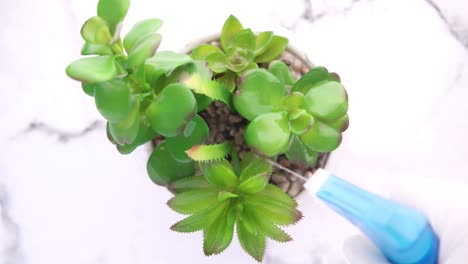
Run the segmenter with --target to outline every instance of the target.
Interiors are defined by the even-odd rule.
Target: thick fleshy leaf
[[[247,72],[242,76],[238,85],[238,90],[233,98],[234,107],[238,112],[248,120],[252,120],[256,117],[262,114],[274,112],[280,110],[279,103],[282,97],[286,94],[286,90],[279,80],[274,75],[263,69],[255,69]]]
[[[236,82],[237,78],[236,73],[235,73],[231,71],[228,71],[224,73],[223,76],[216,80],[221,83],[225,86],[228,91],[232,93],[235,90],[236,86]]]
[[[82,85],[82,90],[89,96],[94,97],[94,94],[95,84],[84,83],[80,84]]]
[[[130,0],[99,0],[97,10],[97,15],[106,21],[114,27],[120,22],[124,20],[130,4]]]
[[[157,33],[150,33],[141,38],[138,42],[136,42],[128,54],[127,62],[129,66],[133,68],[142,65],[145,61],[147,59],[154,55],[161,42],[161,35]]]
[[[81,51],[81,55],[109,55],[113,54],[113,52],[111,48],[109,46],[105,45],[97,44],[85,43],[82,48]]]
[[[231,164],[225,160],[220,161],[207,164],[202,164],[201,167],[203,174],[207,181],[219,187],[224,188],[232,188],[236,186],[238,182],[238,178],[234,173]]]
[[[248,126],[245,131],[244,137],[247,144],[256,152],[266,156],[274,156],[280,154],[288,146],[290,135],[289,123],[286,112],[279,113],[270,113],[261,115],[254,119]]]
[[[155,101],[147,108],[146,113],[149,121],[153,129],[160,134],[166,137],[172,137],[181,134],[184,130],[187,124],[192,120],[195,115],[197,110],[196,101],[191,91],[185,85],[178,83],[174,83],[165,87],[157,97]]]
[[[209,97],[203,94],[194,93],[195,99],[196,97],[197,105],[197,112],[200,112],[204,110],[211,104],[213,100]]]
[[[170,137],[166,138],[166,144],[168,149],[175,159],[181,162],[187,162],[192,160],[186,153],[193,145],[199,144],[203,141],[208,138],[209,134],[209,130],[208,126],[204,120],[197,114],[186,126],[183,133],[175,137]]]
[[[192,50],[191,57],[195,60],[205,60],[210,54],[215,53],[219,53],[224,54],[221,49],[213,45],[209,44],[201,44]]]
[[[289,207],[275,202],[269,201],[261,201],[252,199],[250,197],[246,197],[244,203],[245,211],[256,210],[259,214],[268,219],[274,224],[279,225],[290,225],[295,223],[302,218],[302,213],[294,208]]]
[[[329,81],[316,86],[310,89],[304,97],[305,109],[310,113],[316,117],[321,120],[328,121],[332,121],[337,119],[345,115],[347,111],[348,107],[348,97],[346,91],[342,85],[338,82],[333,81]]]
[[[191,232],[195,232],[203,229],[213,224],[220,216],[225,210],[228,205],[228,201],[224,201],[226,202],[221,202],[215,205],[200,212],[198,212],[180,221],[172,226],[171,230],[178,232],[186,233]]]
[[[125,37],[123,41],[123,43],[125,50],[129,53],[133,48],[135,44],[148,34],[155,32],[160,29],[163,23],[160,19],[154,18],[150,19],[147,19],[139,22],[132,27],[132,28]]]
[[[234,46],[253,51],[255,50],[256,40],[255,35],[252,31],[251,29],[245,29],[238,32],[233,36],[232,45]]]
[[[210,188],[206,188],[197,190],[188,191],[178,194],[167,202],[168,206],[175,211],[182,214],[192,214],[213,206],[218,202],[218,197],[219,189],[214,187]]]
[[[272,223],[270,220],[255,210],[251,210],[251,208],[247,207],[246,209],[246,213],[247,213],[251,216],[253,221],[255,222],[257,227],[259,231],[268,237],[276,241],[281,242],[285,242],[292,241],[292,238],[285,232]]]
[[[342,136],[340,132],[320,121],[316,120],[314,124],[311,129],[299,136],[302,142],[310,149],[314,151],[321,152],[329,152],[334,150],[341,144]]]
[[[216,53],[212,53],[206,57],[206,63],[207,61],[209,67],[213,72],[217,73],[221,73],[226,71],[227,67],[226,61],[226,57],[224,53],[220,52],[214,52]]]
[[[312,126],[315,121],[314,117],[308,113],[304,110],[295,110],[289,114],[289,120],[291,132],[297,135],[303,134],[305,132],[312,127]]]
[[[147,171],[150,178],[153,182],[157,184],[162,186],[166,186],[170,183],[176,180],[194,175],[195,171],[194,163],[181,163],[174,159],[170,154],[167,149],[163,141],[158,147],[154,149],[151,155],[148,160],[147,165]]]
[[[168,187],[171,191],[177,194],[184,192],[189,191],[204,189],[211,187],[213,187],[213,185],[207,181],[206,180],[203,176],[190,176],[192,177],[188,177],[180,179],[171,183]]]
[[[66,72],[69,77],[73,79],[89,83],[91,83],[107,81],[117,76],[119,72],[115,62],[115,55],[106,55],[102,56],[90,57],[82,58],[73,62],[66,68]]]
[[[267,177],[272,173],[272,168],[271,164],[266,161],[262,158],[258,157],[257,155],[252,152],[249,152],[242,160],[240,166],[240,181],[242,182],[251,177],[259,175],[263,175]]]
[[[292,73],[284,62],[277,60],[271,62],[268,68],[268,71],[272,73],[275,76],[281,81],[283,85],[293,85],[295,81],[294,75]]]
[[[268,183],[270,174],[264,173],[263,174],[259,174],[248,178],[239,184],[238,188],[238,192],[239,191],[246,194],[252,194],[257,193],[263,190]]]
[[[294,208],[298,206],[297,202],[283,191],[274,185],[272,184],[268,184],[265,188],[265,189],[260,192],[248,197],[248,199],[251,199],[256,200],[262,202],[272,202],[277,203],[283,205],[287,207]]]
[[[251,64],[253,62],[254,56],[253,52],[250,50],[245,49],[232,46],[226,50],[226,63],[228,68],[233,71],[237,73],[239,73],[245,71]]]
[[[315,86],[319,83],[328,80],[330,75],[327,69],[319,66],[320,67],[315,67],[305,74],[295,83],[291,89],[292,92],[296,91],[300,92],[305,95],[311,88]]]
[[[146,78],[148,82],[152,84],[157,80],[163,75],[169,73],[180,66],[192,62],[192,59],[188,55],[181,53],[177,53],[170,51],[161,51],[156,53],[150,58],[145,61],[145,66]]]
[[[129,154],[135,150],[138,147],[148,142],[155,137],[156,137],[157,133],[151,128],[149,124],[141,118],[140,119],[140,124],[136,138],[131,144],[117,145],[117,150],[122,154]]]
[[[261,262],[263,258],[265,250],[266,238],[264,234],[257,231],[257,227],[253,224],[251,220],[248,220],[248,217],[237,218],[237,233],[239,241],[243,249],[256,260],[259,262]]]
[[[293,136],[291,144],[288,150],[285,154],[289,161],[294,162],[299,162],[305,165],[309,166],[313,166],[316,164],[318,156],[318,152],[314,151],[311,150],[304,145],[297,136]]]
[[[95,103],[98,110],[103,116],[105,118],[111,122],[117,123],[127,117],[132,109],[133,104],[132,103],[130,88],[126,82],[120,79],[114,79],[109,81],[97,83],[95,85],[94,93]]]
[[[281,55],[286,48],[288,44],[288,39],[284,37],[274,35],[272,39],[270,44],[266,50],[255,58],[255,62],[260,63],[269,62],[276,59],[277,58]]]
[[[234,226],[236,217],[236,213],[235,208],[226,208],[222,215],[215,220],[211,225],[207,226],[204,230],[204,240],[203,247],[205,255],[209,256],[223,252],[230,244],[232,240],[234,231]]]
[[[304,104],[304,97],[302,93],[298,92],[294,92],[286,96],[281,99],[280,104],[282,108],[289,112],[293,112],[299,109],[302,109]]]
[[[261,55],[262,53],[266,51],[269,46],[270,45],[273,38],[273,32],[269,31],[265,31],[267,32],[261,32],[256,38],[256,42],[254,54],[257,56]]]
[[[225,142],[220,144],[204,145],[196,145],[186,151],[187,155],[192,159],[196,161],[203,162],[218,160],[225,158],[230,153],[232,148],[232,144],[228,142]]]
[[[140,106],[139,101],[136,101],[133,106],[131,111],[127,117],[118,123],[114,123],[110,122],[109,129],[113,139],[120,145],[129,144],[133,144],[138,134],[140,123]]]
[[[342,132],[346,131],[349,125],[349,119],[348,114],[345,114],[345,115],[335,120],[326,123],[329,125],[329,126],[337,130]]]
[[[92,17],[86,21],[81,29],[81,35],[83,39],[87,42],[94,44],[100,44],[105,45],[109,44],[112,40],[112,36],[106,22],[96,15],[95,17]]]
[[[231,15],[230,15],[224,24],[221,33],[220,40],[222,48],[225,50],[230,46],[231,46],[233,39],[234,35],[240,31],[244,29],[240,22],[235,16]]]

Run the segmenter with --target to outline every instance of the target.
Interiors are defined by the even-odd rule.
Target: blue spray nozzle
[[[368,236],[387,258],[391,263],[402,264],[432,264],[437,263],[439,245],[439,241],[426,217],[422,213],[415,209],[396,203],[364,190],[340,178],[335,176],[324,170],[320,170],[313,176],[319,178],[306,184],[306,188],[310,187],[315,188],[316,195],[334,210],[346,218]]]

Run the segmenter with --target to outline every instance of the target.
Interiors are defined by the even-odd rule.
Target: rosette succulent
[[[98,111],[107,121],[106,130],[109,141],[123,154],[129,154],[138,147],[155,139],[157,143],[147,161],[147,172],[152,181],[171,190],[175,195],[167,204],[176,211],[190,216],[172,226],[173,230],[181,232],[204,231],[203,249],[206,255],[219,254],[229,246],[236,227],[239,240],[244,250],[258,261],[262,261],[266,237],[282,242],[290,241],[291,237],[278,227],[296,223],[302,216],[295,201],[269,181],[272,170],[270,163],[283,154],[291,161],[314,166],[318,153],[329,152],[337,148],[348,125],[347,94],[337,74],[328,72],[324,67],[315,67],[296,80],[286,64],[278,59],[288,46],[288,40],[269,31],[256,34],[250,29],[245,29],[236,17],[230,15],[221,30],[219,44],[201,44],[189,54],[158,50],[162,37],[157,33],[163,22],[155,18],[143,20],[131,28],[125,36],[120,35],[122,24],[129,7],[129,0],[98,0],[97,15],[84,22],[81,32],[84,43],[81,53],[84,57],[73,62],[66,68],[66,75],[81,82],[83,91],[94,99]],[[207,145],[213,130],[202,116],[217,101],[223,103],[234,113],[239,113],[247,123],[243,137],[251,152],[244,156],[239,154],[233,141],[227,141]]]

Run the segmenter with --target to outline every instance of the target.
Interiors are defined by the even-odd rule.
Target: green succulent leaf
[[[339,131],[343,132],[346,131],[349,125],[349,119],[348,114],[345,114],[345,115],[335,120],[328,122],[327,121],[327,125],[336,130]]]
[[[213,100],[209,97],[203,94],[200,94],[194,93],[194,95],[197,101],[197,112],[200,112],[204,110],[211,104]]]
[[[275,112],[280,110],[279,104],[283,96],[286,95],[286,91],[284,87],[278,79],[274,75],[263,69],[255,69],[247,72],[242,76],[238,85],[238,90],[233,98],[234,107],[242,116],[249,120],[252,120],[259,115],[267,113]]]
[[[212,224],[204,229],[204,241],[203,245],[204,253],[208,256],[218,254],[224,251],[230,244],[232,240],[234,231],[234,226],[236,218],[236,213],[235,208],[227,208]]]
[[[197,190],[193,190],[180,193],[168,201],[168,206],[175,211],[182,214],[192,214],[213,206],[218,202],[218,197],[219,189],[211,187],[213,188],[206,188]]]
[[[112,36],[106,22],[99,17],[95,16],[87,20],[84,24],[81,30],[81,35],[83,39],[87,42],[94,44],[98,44],[105,45],[109,44],[112,40]]]
[[[305,95],[311,88],[324,81],[330,80],[328,79],[331,78],[330,74],[326,68],[322,67],[318,66],[320,67],[315,67],[301,77],[293,86],[291,90],[300,92]]]
[[[243,249],[256,260],[261,263],[264,255],[266,242],[266,238],[264,234],[258,231],[253,221],[249,220],[247,216],[237,219],[237,233],[239,241]]]
[[[131,111],[127,117],[118,123],[114,123],[110,122],[109,129],[113,139],[120,145],[130,144],[134,143],[135,139],[137,138],[140,122],[140,111],[139,113],[140,106],[139,101],[136,101]]]
[[[294,75],[292,73],[284,62],[277,60],[273,60],[270,64],[268,68],[268,71],[278,78],[284,86],[285,85],[293,85],[295,81]]]
[[[239,191],[246,194],[252,194],[257,193],[263,190],[268,183],[270,174],[265,173],[261,174],[260,174],[247,178],[245,181],[241,182],[238,188]]]
[[[153,129],[160,134],[166,137],[173,137],[182,133],[188,123],[192,120],[196,113],[197,109],[196,100],[192,93],[187,86],[179,83],[174,83],[165,87],[157,97],[155,101],[147,108],[146,113],[149,121]]]
[[[154,183],[162,186],[166,186],[172,182],[176,180],[194,175],[195,171],[194,162],[184,163],[179,162],[173,158],[168,151],[164,141],[159,146],[154,149],[151,155],[148,160],[147,165],[147,171],[150,178]]]
[[[302,213],[294,208],[283,205],[275,202],[269,201],[263,201],[252,199],[250,196],[245,198],[244,206],[246,211],[255,210],[261,215],[266,218],[274,224],[279,225],[284,225],[282,226],[294,224],[302,218]]]
[[[98,110],[102,116],[111,122],[115,123],[119,122],[128,116],[133,106],[130,89],[127,83],[120,79],[114,79],[109,81],[97,83],[95,84],[94,93],[95,103]]]
[[[66,72],[69,77],[73,79],[89,83],[101,82],[110,80],[119,74],[118,66],[116,66],[115,59],[116,57],[113,55],[106,55],[104,56],[99,56],[82,58],[73,62],[66,68]]]
[[[247,213],[251,216],[253,221],[255,221],[257,227],[259,231],[268,237],[276,241],[281,242],[285,242],[292,241],[292,238],[285,232],[275,225],[267,218],[259,213],[255,210],[251,210],[251,208],[246,208],[246,213]]]
[[[213,224],[222,214],[225,210],[228,205],[228,200],[217,204],[213,206],[202,211],[196,213],[180,221],[172,226],[171,230],[178,232],[186,233],[191,232],[195,232],[203,229]]]
[[[166,138],[166,144],[169,151],[173,156],[177,160],[181,162],[188,162],[193,160],[187,155],[186,151],[190,149],[193,145],[199,144],[203,141],[208,138],[209,134],[209,130],[208,126],[204,120],[197,114],[186,126],[183,133],[179,134],[178,136]]]
[[[243,29],[235,34],[233,37],[232,44],[233,46],[253,51],[255,50],[256,42],[255,34],[253,33],[251,29]]]
[[[206,180],[211,183],[219,187],[224,188],[234,188],[238,183],[238,179],[234,172],[232,167],[230,163],[224,159],[220,161],[201,165],[201,169]]]
[[[230,199],[236,198],[240,196],[236,194],[228,191],[222,190],[224,191],[220,191],[218,195],[218,200],[222,202],[223,201]]]
[[[143,118],[140,118],[140,124],[138,129],[138,133],[135,140],[130,144],[118,145],[117,146],[117,150],[122,154],[129,154],[135,150],[138,147],[148,142],[154,138],[157,134],[149,125]]]
[[[226,71],[217,81],[221,83],[225,86],[228,91],[232,93],[235,90],[236,86],[236,82],[237,78],[236,73],[235,73],[231,71]]]
[[[186,151],[187,155],[192,159],[196,161],[203,162],[218,160],[225,158],[230,153],[232,148],[232,144],[227,142],[219,144],[207,145],[196,145]]]
[[[242,182],[248,179],[249,178],[259,175],[263,175],[267,177],[272,173],[272,167],[270,163],[269,163],[252,152],[250,152],[246,154],[246,155],[242,160],[240,166],[240,181]]]
[[[161,42],[161,35],[157,33],[149,33],[141,38],[139,41],[134,44],[132,48],[128,53],[128,58],[127,62],[130,67],[133,68],[137,67],[143,64],[146,60],[154,55]]]
[[[304,97],[302,93],[298,92],[294,92],[282,98],[280,102],[281,107],[289,112],[293,112],[299,109],[302,109],[304,104]]]
[[[299,162],[305,165],[309,166],[313,166],[316,164],[318,156],[318,152],[314,151],[311,150],[304,145],[297,136],[293,136],[291,144],[288,150],[285,154],[289,161],[294,162]]]
[[[249,196],[248,199],[249,199],[261,202],[271,202],[279,204],[290,208],[294,208],[298,205],[296,201],[279,188],[272,184],[268,184],[261,192],[257,193],[254,195]]]
[[[225,50],[232,45],[232,42],[235,34],[243,30],[243,26],[240,22],[235,16],[232,15],[228,17],[228,18],[225,22],[222,29],[220,39],[221,45],[224,50]]]
[[[305,109],[310,113],[321,120],[332,121],[337,119],[345,115],[347,111],[348,107],[348,97],[346,91],[342,85],[338,82],[332,81],[324,82],[310,89],[304,97],[305,105]]]
[[[192,62],[192,60],[189,56],[185,54],[181,54],[170,51],[161,51],[156,53],[150,58],[146,59],[145,64],[146,80],[147,78],[148,83],[152,84],[158,80],[162,75],[167,74],[171,72],[175,69],[181,66]]]
[[[94,93],[95,85],[93,84],[85,83],[81,83],[82,89],[88,96],[94,97]]]
[[[202,44],[192,50],[191,57],[195,60],[206,60],[207,57],[213,53],[224,54],[222,50],[219,48],[213,45],[209,44]]]
[[[97,9],[97,13],[99,17],[106,21],[113,27],[110,28],[115,28],[119,23],[119,22],[123,21],[127,13],[130,4],[130,0],[99,0]]]
[[[255,50],[254,52],[255,56],[258,56],[265,52],[271,43],[273,38],[273,32],[269,31],[265,31],[267,32],[262,32],[256,37],[256,41]]]
[[[209,54],[205,59],[208,64],[209,67],[213,72],[218,73],[222,73],[226,71],[227,67],[226,61],[226,57],[224,53],[220,52],[216,52]]]
[[[321,152],[329,152],[334,150],[341,144],[342,136],[340,132],[320,121],[316,120],[314,124],[311,129],[299,136],[302,142],[310,149],[314,151]]]
[[[255,62],[260,63],[269,62],[276,59],[277,58],[281,55],[286,48],[288,44],[288,39],[284,37],[274,35],[272,39],[270,44],[266,50],[255,58]]]
[[[168,186],[169,190],[177,194],[189,191],[191,191],[209,188],[214,186],[208,182],[203,176],[191,176],[174,181]]]
[[[279,113],[270,113],[261,115],[254,119],[246,128],[244,136],[246,143],[256,152],[266,156],[274,156],[280,154],[288,145],[290,138],[290,131],[288,118],[286,112]]]
[[[304,110],[296,110],[292,112],[291,112],[289,116],[290,126],[291,132],[297,135],[300,135],[304,133],[309,129],[310,129],[315,121],[314,117],[308,113]]]
[[[228,68],[233,71],[237,73],[243,72],[244,71],[253,63],[254,55],[252,51],[234,46],[230,47],[226,50],[226,63]]]
[[[123,41],[123,43],[124,47],[128,54],[131,50],[132,50],[136,43],[140,41],[142,38],[151,33],[158,31],[161,27],[163,23],[160,19],[154,18],[150,19],[147,19],[139,22],[132,27],[132,28],[125,37]]]
[[[112,49],[108,46],[106,45],[87,43],[85,43],[82,48],[81,51],[81,55],[112,55],[113,53]]]

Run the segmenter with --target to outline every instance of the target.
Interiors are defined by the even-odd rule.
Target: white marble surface
[[[172,211],[164,204],[171,194],[153,185],[147,177],[145,167],[149,149],[143,148],[128,156],[122,156],[106,141],[103,120],[95,109],[93,100],[82,93],[79,84],[68,79],[64,73],[65,66],[79,55],[81,40],[78,32],[83,21],[95,13],[96,0],[53,0],[47,1],[17,0],[3,2],[0,11],[0,53],[0,75],[2,106],[0,121],[0,255],[0,264],[66,264],[190,263],[254,263],[241,249],[236,240],[223,255],[207,258],[203,256],[201,234],[189,235],[177,234],[167,228],[182,217]],[[339,73],[349,92],[351,125],[345,136],[342,146],[333,157],[329,168],[342,176],[365,185],[376,181],[384,191],[383,181],[404,170],[430,177],[441,177],[468,184],[468,103],[468,18],[468,3],[462,0],[395,0],[353,1],[297,0],[253,1],[181,0],[165,1],[133,0],[125,28],[142,18],[161,17],[164,21],[162,49],[179,49],[198,36],[218,31],[228,14],[235,14],[247,26],[260,30],[272,29],[291,38],[292,42],[304,50],[312,61]],[[279,263],[273,255],[280,254],[290,257],[291,263],[343,263],[336,251],[344,232],[356,232],[353,228],[327,211],[317,209],[290,230],[296,241],[279,247],[274,243],[270,249],[275,252],[266,258],[265,263]],[[304,243],[311,245],[314,250],[301,250]]]

